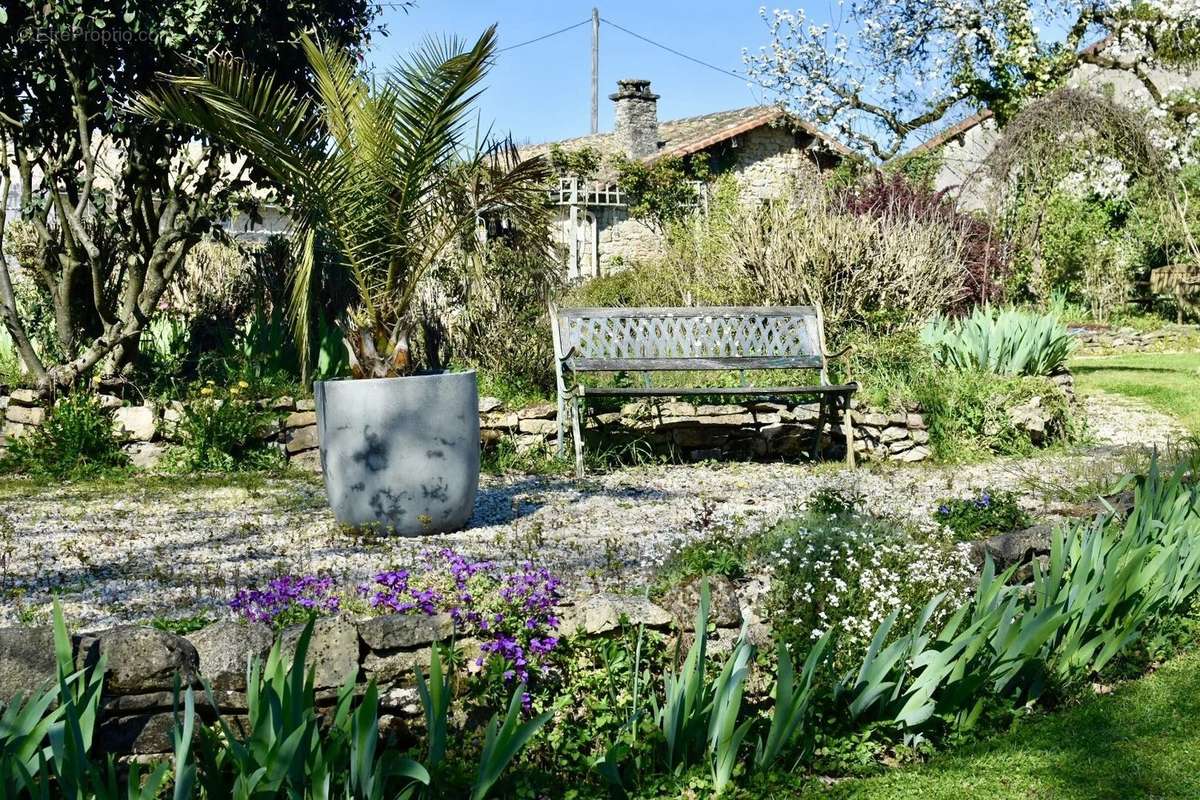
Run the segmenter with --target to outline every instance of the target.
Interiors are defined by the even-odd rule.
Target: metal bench
[[[583,477],[582,407],[588,397],[663,397],[709,395],[814,395],[820,397],[820,411],[812,454],[818,456],[830,410],[842,409],[848,464],[854,465],[853,432],[849,404],[858,384],[833,385],[828,380],[827,361],[845,353],[827,354],[820,310],[809,307],[550,308],[558,394],[558,455],[564,454],[565,424],[569,416],[574,442],[577,477]],[[647,384],[641,387],[588,386],[581,380],[586,373],[737,370],[743,374],[743,387],[655,387]],[[819,384],[754,387],[744,385],[744,370],[819,370]]]

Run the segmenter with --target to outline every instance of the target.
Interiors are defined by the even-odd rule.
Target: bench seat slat
[[[793,356],[729,356],[686,358],[591,358],[573,357],[566,360],[563,365],[570,370],[581,372],[636,371],[683,371],[781,369],[821,369],[824,360],[818,355],[797,355]]]
[[[674,396],[719,395],[743,396],[760,395],[801,394],[851,394],[858,389],[857,383],[838,385],[826,385],[763,387],[652,387],[648,388],[634,387],[577,387],[581,397],[600,396],[632,397],[637,396],[667,397]]]

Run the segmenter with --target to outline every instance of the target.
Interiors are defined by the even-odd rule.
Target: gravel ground
[[[743,464],[644,467],[620,470],[579,483],[567,478],[522,477],[483,478],[473,524],[464,532],[414,539],[366,538],[341,531],[328,511],[318,479],[147,479],[115,485],[64,486],[31,491],[28,484],[0,484],[0,625],[44,620],[52,595],[60,597],[70,618],[80,629],[206,611],[215,617],[234,591],[282,573],[327,573],[351,585],[379,570],[411,563],[427,548],[449,545],[477,557],[512,563],[531,556],[562,574],[569,593],[584,594],[601,588],[632,589],[645,584],[676,546],[704,534],[709,525],[729,525],[748,533],[775,522],[823,486],[850,489],[864,496],[867,507],[926,521],[938,499],[983,488],[1019,490],[1034,513],[1057,514],[1102,474],[1121,473],[1130,462],[1130,448],[1169,442],[1181,433],[1169,418],[1120,397],[1088,398],[1092,443],[1078,452],[1002,460],[966,467],[876,467],[851,471],[833,465]]]

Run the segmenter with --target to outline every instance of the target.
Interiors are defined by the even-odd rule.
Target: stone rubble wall
[[[1078,355],[1103,355],[1126,352],[1144,352],[1187,351],[1200,349],[1200,325],[1171,325],[1157,330],[1141,332],[1129,327],[1100,329],[1082,328],[1071,329],[1071,333],[1079,343]]]
[[[171,752],[174,682],[197,688],[197,711],[206,723],[215,722],[215,714],[203,696],[201,678],[209,685],[222,716],[236,728],[246,720],[246,670],[248,657],[265,658],[277,635],[265,625],[225,619],[183,637],[150,627],[129,625],[73,636],[75,669],[94,666],[101,655],[106,656],[106,674],[97,742],[104,753],[144,755]],[[315,669],[316,702],[321,709],[335,706],[338,690],[349,680],[362,685],[373,679],[380,688],[382,724],[403,728],[422,713],[413,677],[415,667],[428,665],[431,644],[450,639],[454,626],[449,616],[390,615],[356,620],[340,616],[317,619],[308,652],[308,666]],[[14,697],[47,687],[55,680],[56,666],[53,633],[49,626],[0,628],[0,709]],[[280,633],[282,652],[293,653],[304,626],[295,626]]]
[[[758,402],[717,405],[675,401],[657,402],[649,400],[624,404],[620,409],[589,414],[586,430],[615,445],[634,443],[685,461],[807,458],[811,453],[820,411],[818,402]],[[900,412],[883,412],[852,404],[855,455],[880,461],[919,462],[931,457],[929,429],[921,408],[914,406]],[[184,405],[178,400],[163,408],[150,404],[125,406],[118,397],[99,395],[101,405],[113,409],[114,420],[135,467],[151,469],[158,465],[168,446],[179,442],[176,427],[183,417]],[[547,403],[512,409],[496,398],[482,397],[479,403],[482,447],[498,447],[504,441],[518,452],[555,447],[557,438],[556,404]],[[257,406],[278,413],[278,421],[266,437],[293,465],[314,471],[321,470],[314,400],[308,398],[259,399]],[[46,412],[33,390],[19,389],[0,399],[4,441],[22,436],[45,420]],[[1050,421],[1039,396],[1009,411],[1009,418],[1038,445],[1047,434]],[[845,443],[841,413],[828,414],[820,457],[844,459]],[[1074,376],[1065,371],[1050,379],[1074,402]]]
[[[74,669],[93,667],[104,654],[107,667],[96,743],[103,754],[146,756],[172,752],[174,682],[197,689],[196,713],[209,725],[217,719],[201,688],[207,682],[222,717],[237,731],[246,733],[246,670],[249,657],[264,659],[278,637],[283,654],[293,653],[304,627],[300,624],[277,633],[264,624],[227,619],[182,636],[145,626],[127,625],[73,636]],[[449,615],[431,616],[394,614],[374,617],[324,617],[316,620],[308,651],[307,666],[315,670],[314,688],[318,710],[328,715],[336,704],[339,688],[352,681],[361,692],[372,679],[379,688],[381,729],[411,743],[420,732],[423,712],[415,683],[415,670],[428,667],[432,645],[452,639],[454,625]],[[602,636],[625,625],[642,625],[660,632],[690,629],[699,597],[699,584],[695,581],[669,591],[657,604],[643,597],[602,593],[560,607],[560,635]],[[12,698],[49,687],[57,677],[53,631],[51,626],[0,628],[0,711]],[[736,641],[743,621],[744,594],[723,578],[712,578],[714,653]],[[769,631],[747,605],[745,621],[755,641],[769,641]],[[454,643],[469,665],[481,652],[479,641],[458,638]]]
[[[151,469],[157,466],[170,445],[180,443],[176,428],[183,418],[185,407],[179,400],[162,407],[156,404],[124,405],[119,397],[101,394],[98,398],[102,407],[113,410],[114,425],[134,466]],[[266,432],[265,440],[285,454],[289,461],[297,466],[315,471],[320,470],[315,404],[311,398],[282,397],[257,401],[258,408],[278,413],[278,422]],[[47,413],[38,394],[31,389],[17,389],[0,399],[0,419],[4,420],[0,432],[4,442],[23,436],[44,421]]]
[[[638,442],[688,461],[735,459],[771,459],[804,457],[812,452],[820,411],[818,402],[725,404],[712,405],[673,401],[628,403],[619,410],[590,414],[586,430],[599,432],[607,443]],[[929,435],[924,418],[915,407],[913,412],[885,414],[852,409],[856,454],[884,460],[915,462],[930,458]],[[518,452],[553,446],[557,438],[556,405],[546,404],[509,410],[496,398],[481,398],[481,437],[485,448],[508,440]],[[840,413],[827,416],[822,457],[845,457],[845,440]]]

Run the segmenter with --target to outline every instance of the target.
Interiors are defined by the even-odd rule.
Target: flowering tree
[[[744,55],[750,77],[772,90],[798,115],[823,124],[852,147],[884,161],[897,153],[915,133],[965,118],[971,111],[989,109],[1002,125],[1031,99],[1058,87],[1082,64],[1126,71],[1145,88],[1160,114],[1184,118],[1197,111],[1196,97],[1166,90],[1155,80],[1155,69],[1190,63],[1200,57],[1200,2],[1196,0],[890,0],[847,0],[843,25],[814,24],[803,11],[761,11],[770,29],[771,43],[757,52]]]

